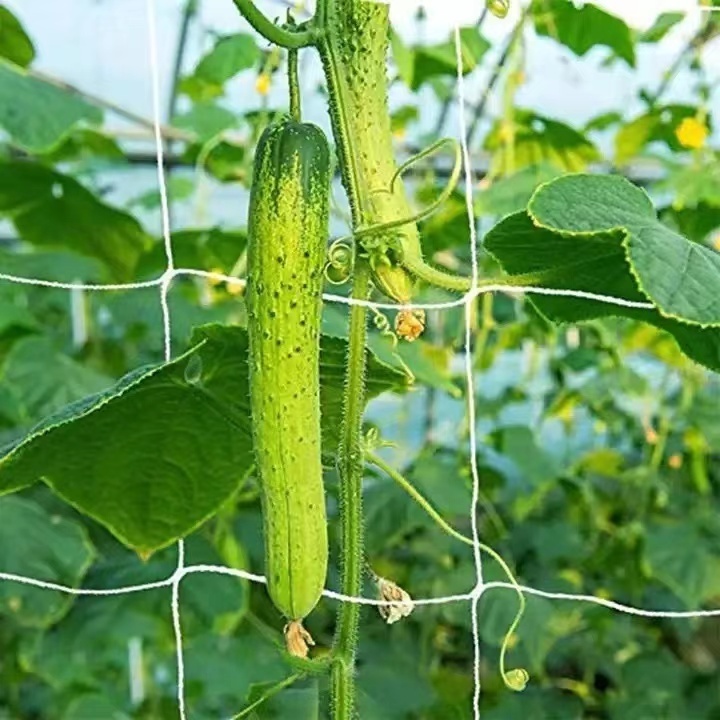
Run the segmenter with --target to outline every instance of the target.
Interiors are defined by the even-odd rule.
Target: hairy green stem
[[[281,47],[289,49],[297,49],[314,44],[317,34],[310,29],[296,30],[289,30],[276,25],[257,8],[252,0],[233,0],[234,4],[249,23],[257,32],[269,41]]]
[[[330,113],[340,164],[341,175],[351,209],[353,230],[411,215],[402,182],[393,183],[396,171],[387,101],[386,61],[389,29],[388,6],[361,0],[319,0],[314,22],[318,32],[317,46],[322,60],[328,88]],[[350,312],[349,341],[338,466],[340,476],[342,557],[341,582],[343,594],[357,596],[361,593],[363,553],[362,484],[364,463],[361,440],[368,312],[365,307],[353,305]],[[355,717],[355,659],[360,607],[352,602],[340,606],[333,648],[333,663],[331,667],[331,689],[334,720],[350,720]],[[356,242],[352,298],[363,300],[369,296],[371,269],[361,256]],[[414,225],[402,228],[404,234],[418,233]],[[389,188],[390,192],[373,194],[372,189]]]
[[[301,118],[301,112],[300,89],[298,65],[298,50],[290,50],[288,53],[288,69],[289,99],[289,110],[290,114],[295,121],[299,122]]]
[[[414,255],[407,255],[402,258],[402,265],[415,276],[431,285],[448,290],[460,292],[466,292],[472,289],[472,277],[456,275],[446,272],[427,264],[422,258]]]
[[[349,343],[343,404],[343,421],[338,460],[340,480],[340,497],[342,549],[342,593],[351,596],[359,596],[362,584],[363,534],[362,497],[363,457],[361,447],[361,436],[364,401],[365,351],[367,336],[367,307],[353,304],[350,314]],[[331,669],[331,687],[334,718],[345,720],[354,717],[355,694],[354,670],[360,611],[360,605],[353,603],[343,603],[339,611],[334,643],[335,660]],[[369,267],[364,263],[358,263],[355,270],[352,298],[366,301],[369,294]]]

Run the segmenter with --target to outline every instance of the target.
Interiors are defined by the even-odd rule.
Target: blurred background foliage
[[[481,483],[477,514],[481,538],[506,558],[522,583],[546,590],[594,595],[649,609],[688,610],[717,607],[720,600],[720,380],[681,356],[672,338],[651,326],[613,318],[572,327],[552,327],[525,299],[500,294],[480,298],[474,307],[472,352]],[[17,1],[0,5],[0,273],[16,278],[0,281],[0,443],[11,444],[52,411],[110,385],[128,371],[163,359],[162,315],[158,290],[72,291],[17,282],[21,278],[105,284],[156,280],[166,268],[149,115],[128,108],[106,83],[103,93],[88,90],[45,63],[33,29],[38,4]],[[599,6],[560,0],[518,1],[503,22],[478,9],[462,29],[463,69],[472,90],[467,116],[474,167],[474,215],[481,236],[498,218],[524,207],[536,185],[571,170],[622,172],[651,192],[664,222],[699,243],[720,247],[720,162],[717,137],[720,13],[660,11],[641,29]],[[511,666],[527,667],[532,683],[520,696],[505,690],[497,670],[499,647],[517,606],[512,590],[489,590],[479,605],[483,718],[493,719],[717,720],[720,716],[720,625],[716,619],[646,619],[583,603],[529,597],[527,614],[512,641]],[[232,28],[208,26],[203,13],[220,0],[191,0],[174,5],[173,50],[162,55],[169,100],[163,134],[176,266],[243,277],[247,190],[255,142],[266,123],[284,109],[284,57],[257,40],[238,18]],[[114,597],[76,597],[4,581],[0,585],[0,718],[11,720],[153,719],[177,718],[177,674],[169,587]],[[377,328],[370,337],[376,356],[399,367],[398,354],[417,379],[411,393],[379,395],[369,406],[366,422],[396,446],[383,452],[457,529],[469,535],[472,498],[462,308],[431,312],[424,339],[398,348]],[[407,619],[389,628],[373,608],[363,612],[358,670],[362,720],[464,720],[472,717],[473,657],[471,602],[421,606]],[[290,673],[279,652],[282,622],[261,587],[225,576],[189,575],[181,587],[187,709],[191,719],[230,718]],[[175,548],[142,562],[101,528],[39,485],[0,499],[0,570],[76,587],[111,588],[166,579],[176,566]],[[367,553],[372,568],[420,598],[468,593],[476,583],[473,552],[446,535],[387,477],[369,470],[365,490]],[[441,133],[456,135],[455,45],[429,31],[425,12],[398,23],[391,39],[392,115],[399,159]],[[538,43],[546,43],[581,80],[599,71],[631,73],[653,52],[653,74],[634,88],[632,102],[609,109],[583,106],[586,121],[573,123],[530,104],[524,86],[544,71]],[[221,512],[187,540],[187,563],[223,564],[262,573],[262,537],[257,485],[251,475]],[[173,353],[182,353],[196,324],[244,322],[242,286],[183,275],[173,280],[169,296]],[[422,227],[427,256],[448,269],[470,272],[465,195],[460,191]],[[322,716],[328,689],[323,680],[303,680],[277,694],[248,717],[304,719]],[[436,193],[449,168],[440,161],[413,174],[409,184],[420,204]],[[308,621],[320,648],[331,643],[336,603],[325,599]],[[323,94],[309,66],[303,75],[309,115],[322,106]],[[86,1],[87,12],[111,27],[118,3]],[[336,476],[326,475],[334,554],[337,549]],[[343,335],[346,310],[326,305],[326,332]],[[338,185],[332,233],[345,232],[348,212]],[[437,303],[456,297],[422,288],[417,300]],[[485,580],[505,579],[496,564],[485,559]],[[499,272],[490,258],[481,253],[481,273]],[[114,73],[122,75],[126,58],[118,54]],[[140,46],[147,28],[134,18]],[[332,566],[328,584],[337,588],[337,565]],[[281,16],[283,3],[266,3]]]

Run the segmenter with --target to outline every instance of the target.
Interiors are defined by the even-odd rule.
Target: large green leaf
[[[165,547],[193,530],[216,512],[234,491],[253,465],[247,365],[247,334],[242,328],[208,324],[195,332],[190,350],[172,362],[135,371],[107,391],[85,399],[48,418],[0,460],[0,492],[9,492],[42,479],[63,499],[110,529],[123,543],[145,555]],[[343,377],[346,343],[335,338],[323,338],[321,366],[324,452],[334,454],[341,422]],[[370,355],[367,386],[369,398],[385,390],[404,388],[405,376]]]
[[[28,75],[23,69],[11,63],[0,60],[0,125],[9,135],[14,144],[27,151],[36,153],[47,151],[58,145],[69,132],[79,123],[100,124],[103,115],[99,109],[80,98],[47,82]]]
[[[103,266],[99,261],[82,255],[66,251],[11,252],[0,250],[0,267],[3,273],[19,277],[67,283],[78,282],[100,283],[104,279]]]
[[[543,279],[536,286],[593,293],[638,303],[652,301],[656,309],[629,308],[585,298],[534,295],[532,301],[544,315],[557,322],[577,322],[593,318],[620,315],[648,322],[671,333],[687,355],[710,368],[720,371],[720,294],[712,289],[719,281],[720,254],[673,233],[659,222],[645,193],[619,177],[575,175],[560,178],[540,187],[529,205],[531,215],[521,212],[507,217],[492,229],[486,238],[485,245],[511,274],[540,273]]]
[[[223,94],[225,83],[239,73],[257,65],[261,58],[261,53],[253,36],[246,34],[235,34],[220,37],[213,48],[201,58],[192,74],[182,79],[180,87],[183,92],[197,102],[207,101]]]
[[[584,56],[588,51],[597,46],[606,46],[631,67],[635,67],[635,50],[633,32],[623,20],[590,3],[585,3],[581,6],[577,6],[570,0],[535,0],[532,7],[536,31],[540,35],[554,38],[579,56]]]
[[[35,49],[31,40],[18,19],[4,6],[0,6],[0,56],[21,67],[27,67],[33,60],[35,56]]]
[[[537,187],[541,184],[557,177],[562,172],[556,166],[546,162],[535,165],[529,165],[513,175],[499,179],[481,192],[475,194],[474,209],[476,216],[487,216],[502,217],[525,208]]]
[[[219,135],[226,130],[237,125],[237,117],[235,113],[213,102],[196,103],[188,112],[173,118],[173,123],[176,127],[192,131],[199,141],[203,143]]]
[[[38,164],[27,162],[0,163],[0,214],[11,219],[21,237],[29,243],[40,246],[57,246],[100,259],[108,268],[113,278],[122,281],[132,280],[138,257],[151,245],[151,238],[134,217],[102,202],[75,179]]]
[[[659,220],[650,198],[644,191],[619,176],[574,175],[560,178],[545,185],[536,192],[527,209],[536,225],[571,237],[575,235],[620,232],[623,236],[623,249],[641,292],[651,299],[663,316],[702,326],[720,327],[720,253],[690,241],[665,227]]]
[[[52,516],[38,505],[18,497],[0,497],[0,571],[73,587],[79,586],[94,557],[94,550],[84,529],[74,521]],[[71,606],[74,598],[65,593],[4,580],[0,585],[0,614],[10,617],[19,624],[32,627],[45,627],[57,621]]]

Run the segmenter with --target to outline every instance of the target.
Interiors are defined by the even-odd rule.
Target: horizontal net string
[[[475,288],[457,300],[439,303],[395,304],[360,300],[329,293],[323,293],[323,300],[340,304],[361,306],[381,310],[441,310],[461,307],[478,297],[487,293],[502,292],[509,294],[530,294],[561,297],[572,297],[596,301],[619,306],[638,309],[655,309],[656,306],[648,302],[633,301],[608,295],[578,290],[545,288],[536,286],[506,285],[499,283]],[[6,274],[0,273],[0,280],[29,285],[69,290],[104,291],[124,291],[169,286],[175,277],[186,276],[194,276],[232,284],[246,285],[246,279],[234,277],[220,273],[187,268],[178,268],[168,270],[155,280],[121,284],[101,284],[67,283]]]
[[[549,591],[534,587],[503,582],[486,582],[471,592],[431,598],[412,599],[415,606],[425,606],[467,601],[480,597],[491,590],[499,589],[522,593],[551,600],[588,603],[626,614],[650,618],[689,619],[708,617],[720,617],[720,608],[714,609],[682,611],[645,609],[589,594]],[[179,585],[185,577],[200,574],[223,575],[260,584],[267,584],[264,576],[224,566],[204,564],[197,564],[180,568],[168,578],[150,583],[105,589],[75,588],[11,573],[0,572],[0,581],[15,582],[43,589],[61,592],[69,595],[102,597],[132,594]],[[322,595],[331,600],[371,606],[404,605],[403,601],[388,601],[372,598],[347,596],[331,590],[324,590]]]

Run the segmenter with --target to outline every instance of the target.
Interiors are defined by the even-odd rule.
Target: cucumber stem
[[[301,111],[300,90],[298,66],[298,50],[291,49],[288,53],[288,74],[289,96],[289,111],[291,116],[295,121],[300,122],[301,118]]]
[[[355,597],[359,595],[362,587],[363,549],[362,482],[364,465],[361,447],[361,435],[365,388],[364,383],[366,359],[367,321],[367,308],[363,305],[352,305],[350,314],[349,343],[343,404],[343,421],[338,459],[338,467],[340,478],[340,503],[342,543],[342,590],[344,594]],[[354,603],[343,603],[340,607],[334,642],[335,659],[331,669],[331,690],[333,705],[333,717],[339,720],[349,720],[354,717],[355,695],[354,667],[361,605]],[[351,298],[365,300],[369,297],[370,283],[369,268],[365,262],[356,263]]]
[[[254,29],[267,40],[281,47],[288,49],[297,49],[315,44],[316,33],[311,29],[297,30],[288,30],[275,24],[257,8],[252,0],[233,0],[236,7]]]

